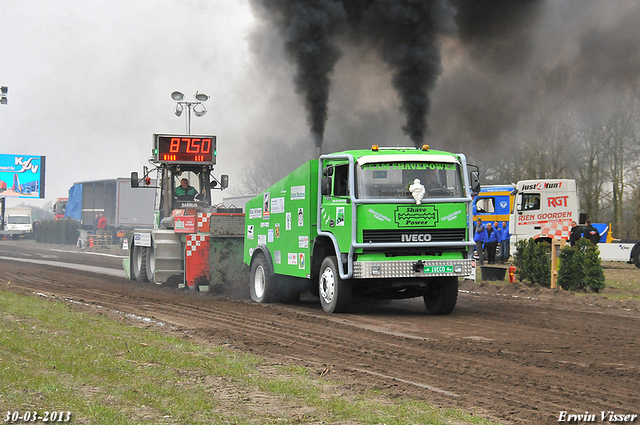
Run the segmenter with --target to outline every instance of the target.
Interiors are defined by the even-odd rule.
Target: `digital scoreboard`
[[[165,163],[188,164],[216,164],[216,157],[217,153],[216,148],[216,136],[174,135],[164,135],[154,134],[154,158],[156,162]]]

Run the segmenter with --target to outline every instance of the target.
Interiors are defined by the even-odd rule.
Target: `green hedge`
[[[519,281],[526,281],[546,287],[550,287],[551,279],[551,258],[550,260],[551,245],[546,242],[539,242],[533,239],[524,239],[516,242],[516,252],[514,256],[514,264],[516,268],[516,276]]]
[[[79,235],[78,231],[79,227],[79,223],[74,220],[59,220],[57,221],[51,220],[40,222],[35,233],[35,238],[37,242],[76,245]]]

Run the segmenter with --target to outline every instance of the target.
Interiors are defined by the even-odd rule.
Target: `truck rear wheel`
[[[325,312],[332,313],[338,313],[346,311],[351,299],[352,291],[351,281],[341,279],[337,266],[337,259],[335,256],[325,257],[320,269],[319,284],[319,294],[322,307]]]
[[[147,252],[147,247],[134,246],[132,254],[133,260],[131,266],[133,275],[136,280],[140,282],[148,282],[147,271],[147,260],[146,256]]]
[[[278,293],[275,277],[269,265],[265,256],[262,252],[258,252],[251,263],[250,284],[251,299],[255,302],[260,303],[267,303],[276,302]]]
[[[458,278],[454,276],[455,277],[444,277],[432,279],[423,297],[425,305],[429,313],[435,315],[439,315],[450,314],[456,305],[458,293]]]
[[[640,268],[640,249],[636,249],[634,254],[633,255],[632,259],[634,264],[637,268]],[[638,246],[634,247],[637,248],[637,247]]]

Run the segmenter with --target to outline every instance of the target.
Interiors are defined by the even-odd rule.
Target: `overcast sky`
[[[298,164],[311,155],[312,145],[303,104],[293,85],[294,66],[287,58],[280,33],[261,10],[252,9],[263,0],[0,0],[0,85],[9,86],[8,105],[0,105],[0,153],[47,156],[46,200],[65,196],[74,182],[125,177],[147,165],[154,133],[185,133],[185,116],[175,117],[170,93],[179,89],[190,99],[198,91],[211,95],[205,117],[192,117],[192,133],[218,135],[218,164],[215,175],[230,174],[233,188],[246,168],[257,166],[265,148],[289,146],[274,155]],[[430,94],[432,104],[428,119],[428,143],[439,148],[462,151],[493,150],[498,154],[542,97],[557,97],[584,105],[586,91],[595,99],[605,90],[618,90],[636,82],[640,66],[640,3],[636,0],[519,0],[509,2],[450,0],[461,9],[456,18],[459,31],[440,37],[442,72]],[[332,73],[324,151],[380,145],[412,145],[402,130],[404,121],[398,96],[390,82],[393,72],[383,61],[375,43],[366,43],[352,34],[342,34],[338,39],[342,54]],[[492,5],[493,14],[471,8],[470,4]],[[24,201],[20,199],[7,201],[8,207]],[[496,9],[496,3],[510,6]]]

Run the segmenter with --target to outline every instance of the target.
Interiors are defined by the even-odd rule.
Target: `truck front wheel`
[[[277,289],[274,275],[270,267],[264,254],[260,252],[256,254],[251,265],[250,282],[250,288],[251,298],[254,302],[261,303],[265,303],[276,302],[277,294]]]
[[[454,276],[455,277],[444,277],[432,279],[423,297],[425,305],[429,313],[435,315],[439,315],[450,314],[456,305],[458,293],[458,278]]]
[[[325,312],[332,313],[338,313],[346,311],[351,298],[352,289],[350,281],[341,279],[337,266],[337,259],[334,255],[324,259],[320,269],[319,284],[319,294],[322,307]]]

